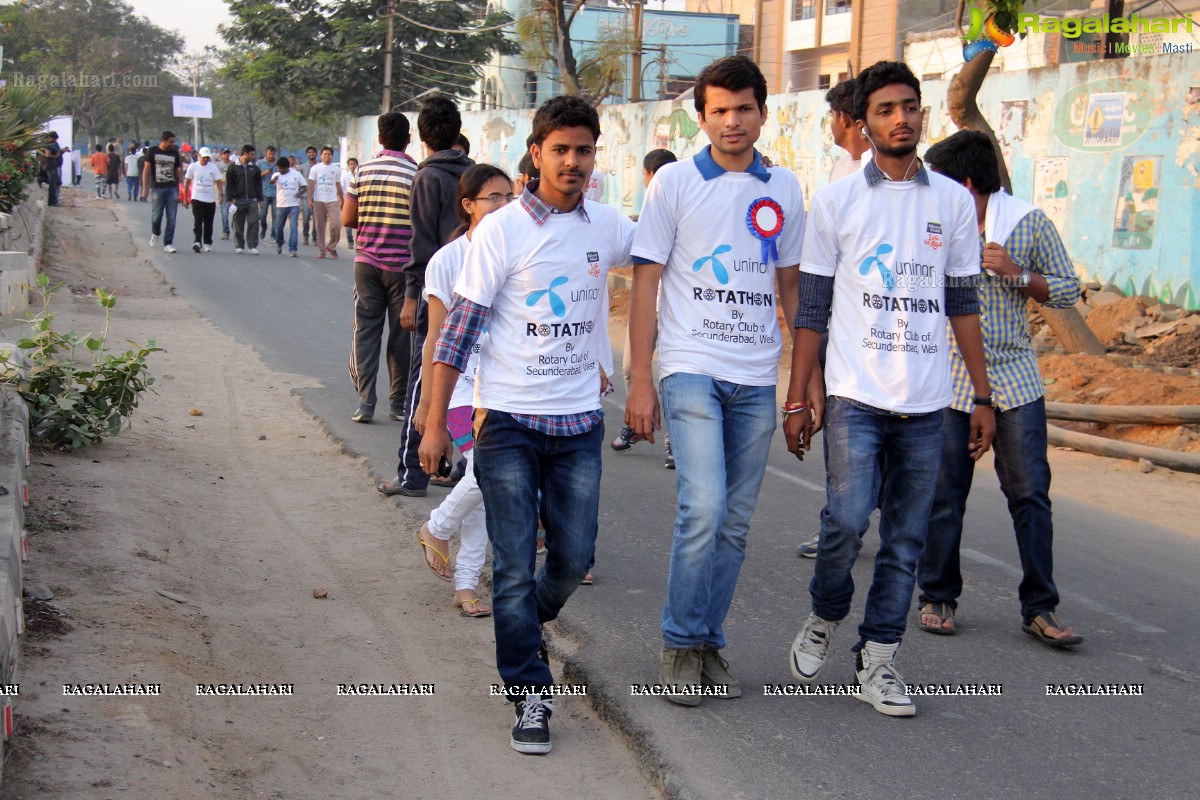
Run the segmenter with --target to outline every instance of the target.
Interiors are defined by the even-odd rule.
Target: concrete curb
[[[24,526],[24,510],[28,500],[26,469],[29,463],[29,413],[25,403],[10,385],[0,390],[4,399],[0,403],[0,683],[5,685],[0,701],[0,781],[3,777],[4,748],[13,733],[13,708],[14,694],[7,691],[8,685],[16,683],[20,648],[17,636],[24,632],[24,617],[22,607],[23,563],[27,558],[27,536]],[[13,346],[0,343],[0,352]]]

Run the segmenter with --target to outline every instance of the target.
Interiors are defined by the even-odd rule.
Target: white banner
[[[212,119],[212,103],[211,98],[186,96],[173,96],[173,102],[174,116],[179,117]]]

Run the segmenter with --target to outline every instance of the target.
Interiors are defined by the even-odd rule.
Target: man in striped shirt
[[[1052,577],[1052,527],[1043,382],[1028,330],[1027,297],[1051,308],[1071,308],[1080,296],[1080,281],[1056,229],[1041,210],[1002,192],[994,148],[986,134],[962,130],[931,148],[925,158],[931,168],[967,187],[975,202],[985,276],[979,290],[986,363],[995,409],[995,468],[1013,520],[1023,574],[1018,590],[1024,631],[1050,647],[1077,645],[1083,639],[1054,615],[1060,598]],[[972,391],[962,358],[952,339],[951,358],[954,401],[943,413],[943,448],[937,490],[927,532],[925,550],[918,567],[920,628],[944,636],[955,632],[954,613],[963,586],[959,556],[965,506],[971,485],[974,462],[967,456],[965,444]]]
[[[377,157],[360,164],[348,188],[342,212],[342,225],[357,230],[354,266],[354,320],[349,371],[359,397],[359,405],[352,419],[361,423],[372,422],[376,401],[375,385],[384,323],[388,326],[387,357],[391,406],[402,405],[408,377],[410,341],[408,332],[401,328],[399,320],[404,301],[404,265],[409,262],[412,233],[410,211],[411,189],[418,164],[404,152],[410,141],[410,128],[407,118],[399,112],[389,112],[378,117],[379,139],[383,149]]]

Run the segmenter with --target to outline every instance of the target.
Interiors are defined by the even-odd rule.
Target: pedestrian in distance
[[[231,155],[231,151],[228,147],[221,150],[220,156],[215,163],[222,176],[222,182],[226,183],[226,176],[229,169],[232,164]],[[219,199],[221,218],[222,231],[221,240],[228,240],[230,236],[229,207],[223,199],[223,194]]]
[[[964,447],[972,460],[988,451],[996,427],[985,365],[976,286],[979,276],[977,233],[971,196],[952,180],[927,171],[916,154],[922,126],[920,83],[904,63],[879,62],[856,77],[854,115],[875,156],[857,173],[818,189],[812,200],[801,262],[800,305],[796,318],[791,380],[783,410],[787,449],[802,459],[820,425],[825,424],[826,499],[810,590],[812,609],[790,648],[790,669],[797,682],[812,683],[823,670],[837,627],[848,616],[855,588],[851,573],[874,509],[880,509],[879,549],[857,641],[852,649],[860,692],[854,696],[887,716],[912,716],[917,710],[894,663],[905,629],[934,494],[942,448],[942,411],[952,400],[946,321],[959,344],[974,394]],[[828,329],[825,416],[811,413],[820,337]]]
[[[276,186],[271,179],[278,169],[277,162],[277,149],[273,146],[267,146],[264,158],[259,159],[256,163],[262,178],[262,197],[259,210],[260,215],[259,224],[258,238],[262,239],[267,237],[268,230],[274,231],[277,218],[276,195]]]
[[[46,134],[46,141],[39,152],[39,165],[46,176],[47,189],[47,205],[52,206],[61,206],[60,197],[62,179],[63,151],[58,142],[59,136],[57,132],[51,131]]]
[[[190,204],[193,216],[193,228],[194,242],[192,246],[193,252],[211,252],[214,223],[216,208],[222,197],[224,188],[220,170],[212,163],[211,150],[206,147],[201,147],[198,160],[189,165],[185,174],[184,196],[186,204]]]
[[[106,189],[109,196],[114,199],[120,200],[119,189],[123,164],[123,160],[116,144],[111,142],[107,147]]]
[[[318,152],[316,147],[310,145],[306,149],[305,160],[298,164],[293,162],[292,167],[298,170],[303,179],[308,182],[311,169],[317,165]],[[315,245],[315,237],[313,229],[313,212],[311,206],[305,203],[302,207],[304,245],[308,246],[311,240]]]
[[[108,160],[102,143],[95,144],[95,151],[90,158],[90,162],[94,175],[94,185],[96,193],[98,199],[103,199],[107,185],[107,168]]]
[[[348,370],[359,400],[351,420],[365,424],[373,421],[376,403],[376,383],[383,330],[387,327],[386,358],[389,376],[389,398],[391,410],[404,414],[404,399],[411,354],[409,332],[400,326],[400,317],[405,297],[404,267],[411,259],[411,191],[417,163],[404,152],[410,142],[410,127],[407,118],[400,112],[389,112],[380,116],[377,122],[382,153],[359,166],[346,194],[342,212],[342,225],[356,230],[356,246],[353,270],[354,321]]]
[[[343,206],[349,187],[358,168],[359,164],[358,159],[352,157],[347,160],[347,168],[341,172],[341,194]],[[354,237],[354,229],[343,226],[345,236],[348,248],[353,250],[355,246]]]
[[[314,232],[319,258],[331,257],[337,258],[337,246],[340,240],[341,222],[341,207],[344,199],[341,182],[341,167],[332,163],[333,155],[333,147],[326,146],[321,149],[320,156],[321,161],[310,169],[308,175],[308,204],[315,216]]]
[[[1053,578],[1053,541],[1044,385],[1029,333],[1028,300],[1059,310],[1073,307],[1082,292],[1079,277],[1054,225],[1041,209],[1002,191],[998,163],[990,137],[980,132],[963,130],[930,147],[925,160],[932,170],[964,186],[972,197],[982,250],[983,280],[978,290],[988,379],[993,389],[996,425],[994,466],[1012,518],[1023,575],[1018,590],[1023,631],[1051,648],[1081,644],[1082,638],[1055,616],[1060,597]],[[963,520],[975,464],[968,449],[973,398],[966,361],[954,338],[949,342],[954,401],[942,411],[942,450],[936,490],[918,571],[920,629],[937,634],[955,634],[955,613],[963,588],[960,561]]]
[[[765,167],[755,146],[767,117],[767,82],[754,61],[739,55],[714,61],[697,75],[694,94],[698,118],[711,143],[692,158],[660,168],[648,186],[633,248],[634,272],[630,315],[631,383],[624,422],[650,442],[664,419],[675,456],[678,503],[662,619],[661,683],[670,688],[667,699],[680,705],[698,706],[707,686],[718,696],[737,697],[742,691],[721,651],[727,644],[723,625],[734,596],[776,422],[775,397],[782,338],[776,319],[776,293],[787,317],[794,315],[805,215],[802,189],[793,172]],[[661,406],[653,385],[651,358],[655,343],[656,297]],[[752,264],[752,269],[734,269],[725,265]],[[753,330],[753,336],[727,334]]]
[[[161,234],[164,252],[176,253],[173,243],[179,199],[179,186],[182,175],[181,156],[175,145],[175,133],[164,129],[158,145],[149,148],[143,170],[141,195],[144,199],[153,191],[151,223],[152,234],[149,241],[150,247],[155,247]]]
[[[226,174],[225,201],[229,203],[235,246],[234,254],[241,254],[248,248],[251,255],[258,255],[257,245],[259,239],[260,215],[259,206],[264,200],[261,172],[255,160],[256,151],[253,145],[247,144],[242,148],[238,163],[230,167]]]
[[[276,172],[270,177],[276,191],[276,208],[275,227],[273,233],[277,254],[281,254],[284,243],[284,229],[291,221],[287,244],[290,255],[294,258],[298,256],[298,222],[300,209],[304,206],[309,184],[297,170],[292,169],[288,157],[282,156],[276,161]]]
[[[140,158],[137,144],[131,144],[123,160],[123,165],[122,169],[126,186],[127,202],[135,202],[139,191],[140,177],[139,164]]]
[[[580,97],[558,97],[543,103],[534,116],[532,154],[543,178],[527,185],[521,200],[487,216],[476,229],[434,354],[428,413],[420,449],[421,469],[435,474],[448,446],[447,413],[453,389],[476,343],[480,344],[474,423],[475,472],[484,498],[487,529],[493,552],[493,613],[497,666],[507,699],[515,703],[510,745],[525,755],[551,752],[549,721],[554,709],[554,680],[544,646],[542,624],[555,619],[580,582],[594,553],[598,517],[603,421],[598,377],[611,369],[607,324],[606,280],[610,268],[628,264],[634,224],[611,207],[582,200],[593,167],[600,126],[596,110]],[[539,515],[544,524],[547,550],[544,566],[534,574]],[[546,366],[569,363],[573,356],[576,369]]]

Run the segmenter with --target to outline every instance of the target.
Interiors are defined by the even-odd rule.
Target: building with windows
[[[634,17],[630,6],[589,1],[575,18],[570,31],[576,62],[581,65],[603,58],[616,60],[615,76],[604,103],[622,103],[631,100],[634,69],[640,71],[640,99],[654,100],[676,96],[690,88],[698,71],[715,59],[739,52],[741,29],[738,15],[729,13],[701,13],[683,10],[685,0],[650,0],[643,5],[640,67],[633,54],[635,40]],[[477,100],[467,106],[474,109],[508,108],[531,109],[563,91],[556,64],[532,64],[521,54],[513,56],[496,56],[484,67]],[[530,14],[529,0],[500,0],[504,9],[515,18]],[[515,31],[511,35],[516,42],[520,40]]]

